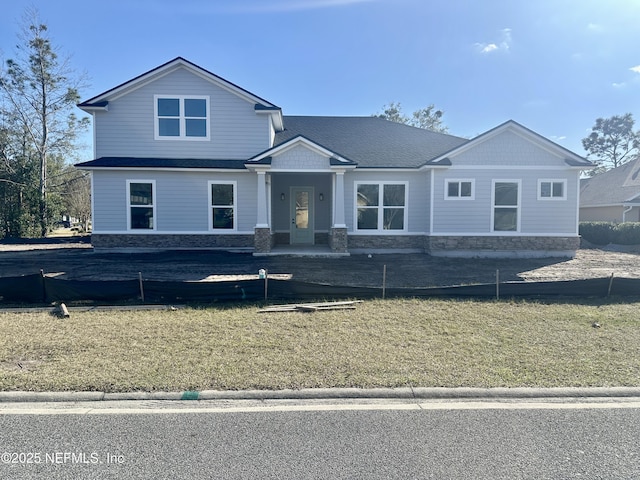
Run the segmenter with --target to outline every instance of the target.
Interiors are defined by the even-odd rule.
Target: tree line
[[[78,136],[88,128],[89,118],[78,118],[74,112],[83,80],[70,68],[68,58],[60,58],[48,35],[47,26],[39,21],[36,10],[28,10],[14,55],[0,65],[0,238],[21,237],[44,237],[65,214],[87,224],[90,213],[90,179],[71,165],[78,151]]]

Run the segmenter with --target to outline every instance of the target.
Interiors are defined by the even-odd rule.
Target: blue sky
[[[443,118],[451,133],[471,138],[511,118],[583,156],[581,141],[597,118],[632,112],[640,129],[640,0],[482,0],[119,0],[101,1],[75,0],[4,0],[0,17],[0,46],[2,59],[12,58],[22,16],[28,5],[36,8],[62,55],[68,54],[75,70],[87,73],[90,85],[82,94],[83,101],[180,55],[283,108],[284,115],[371,115],[390,102],[400,102],[406,114],[433,103],[446,113]]]

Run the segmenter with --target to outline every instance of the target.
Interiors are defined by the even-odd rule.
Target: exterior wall
[[[598,221],[619,223],[623,221],[623,212],[626,208],[619,206],[611,206],[607,207],[580,207],[580,221]],[[640,208],[634,207],[633,209],[625,214],[625,221],[630,222],[640,221]]]
[[[426,247],[429,253],[436,256],[469,257],[574,257],[575,252],[579,247],[580,241],[579,237],[541,237],[531,236],[527,237],[501,236],[488,237],[484,236],[449,236],[435,237],[426,238]]]
[[[314,187],[314,228],[316,232],[328,232],[331,224],[332,194],[331,175],[327,173],[310,174],[298,173],[275,173],[271,175],[272,207],[272,229],[276,232],[288,234],[291,222],[290,201],[290,188],[294,186],[301,187]],[[281,193],[285,193],[285,201],[281,200]],[[319,197],[322,192],[324,200],[320,202]]]
[[[410,251],[425,252],[425,235],[349,235],[347,241],[348,251],[382,251],[386,252],[395,251]]]
[[[492,198],[492,180],[506,179],[511,180],[521,180],[520,209],[521,228],[519,234],[577,235],[577,193],[578,171],[563,169],[497,169],[480,167],[476,168],[454,168],[434,171],[434,213],[432,234],[453,234],[517,235],[519,233],[491,232]],[[461,199],[445,200],[445,181],[457,179],[474,180],[475,197],[471,200]],[[566,180],[566,200],[538,200],[538,183],[540,179]]]
[[[132,171],[111,171],[95,170],[93,174],[93,200],[94,206],[93,229],[96,234],[112,233],[149,236],[164,233],[203,233],[219,236],[252,233],[256,223],[257,185],[256,176],[247,171],[238,173],[209,171],[205,172]],[[127,231],[127,180],[154,180],[156,187],[156,231]],[[209,230],[209,202],[208,181],[237,181],[236,232],[213,232]]]
[[[112,250],[119,249],[162,249],[170,250],[183,249],[229,249],[238,248],[249,249],[254,247],[254,235],[186,235],[174,234],[140,235],[117,234],[107,235],[93,233],[91,239],[92,244],[95,249],[108,249]]]
[[[109,103],[108,111],[95,112],[94,119],[96,158],[113,156],[120,157],[241,159],[245,159],[257,154],[271,146],[272,130],[269,117],[265,115],[257,115],[254,110],[254,104],[184,69],[180,68],[133,91]],[[210,95],[210,141],[164,140],[154,140],[154,98],[156,94],[165,95]]]
[[[506,130],[501,133],[473,146],[473,147],[449,158],[455,166],[463,165],[474,166],[474,165],[527,166],[535,165],[536,167],[564,165],[564,157],[559,157],[535,144],[530,140],[511,130]]]
[[[430,172],[412,170],[400,171],[360,171],[356,170],[345,173],[345,219],[349,235],[355,236],[360,235],[371,236],[373,232],[356,232],[356,199],[355,182],[408,182],[408,197],[407,204],[408,212],[406,232],[388,231],[389,236],[399,236],[420,233],[425,234],[429,230]],[[385,232],[376,236],[380,237],[388,234]]]
[[[317,153],[304,146],[298,145],[272,158],[271,166],[271,170],[286,169],[294,170],[299,169],[308,169],[306,170],[318,169],[325,170],[329,167],[330,163],[328,158]]]

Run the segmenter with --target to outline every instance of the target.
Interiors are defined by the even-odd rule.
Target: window
[[[129,230],[155,230],[155,225],[154,221],[155,215],[155,181],[135,180],[127,180],[127,193],[128,225]]]
[[[406,197],[407,187],[406,183],[397,184],[385,183],[356,184],[357,230],[370,230],[374,231],[395,230],[405,230],[406,226]]]
[[[494,180],[492,183],[492,201],[493,205],[492,216],[492,231],[511,231],[516,232],[520,230],[520,217],[519,213],[520,197],[520,180]]]
[[[445,179],[445,200],[473,200],[475,196],[474,187],[475,180],[470,179]]]
[[[210,224],[211,230],[236,230],[235,214],[236,196],[236,186],[235,182],[215,182],[211,181],[209,185]]]
[[[209,140],[209,97],[181,96],[165,96],[155,95],[155,138],[167,140],[173,139],[184,140]]]
[[[566,200],[566,180],[563,179],[559,180],[550,179],[552,180],[542,179],[538,181],[538,200]]]

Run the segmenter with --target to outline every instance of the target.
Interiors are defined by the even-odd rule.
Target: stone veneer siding
[[[422,235],[348,235],[347,241],[348,249],[378,249],[382,250],[399,249],[415,249],[424,250],[425,246],[425,237]]]
[[[464,251],[507,252],[528,251],[532,252],[539,251],[560,251],[564,252],[577,250],[580,245],[580,237],[551,237],[529,236],[427,236],[425,247],[427,252],[444,254],[448,251]]]
[[[255,228],[255,234],[253,238],[254,242],[253,243],[255,253],[269,253],[274,245],[274,238],[271,232],[270,228]]]
[[[91,242],[94,248],[102,248],[125,249],[131,248],[148,249],[203,249],[226,248],[250,248],[254,246],[254,235],[218,235],[212,234],[208,235],[156,234],[149,235],[139,234],[132,235],[128,234],[93,234],[91,238]]]
[[[348,253],[348,237],[346,228],[332,228],[328,239],[331,250],[336,253]]]

